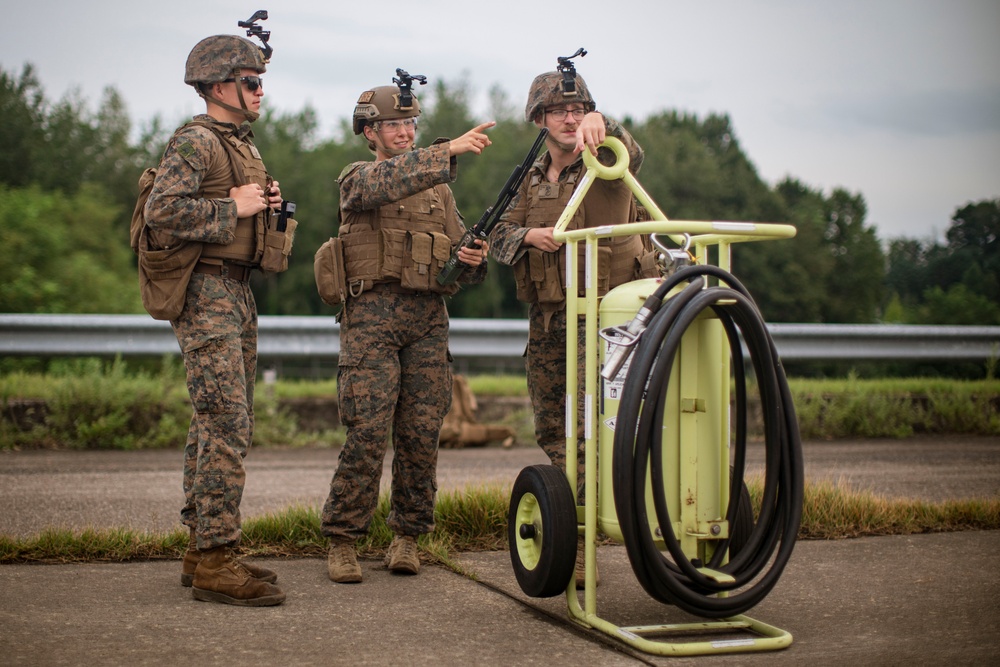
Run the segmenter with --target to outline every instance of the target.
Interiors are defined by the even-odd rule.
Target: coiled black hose
[[[705,618],[722,618],[743,613],[761,601],[774,587],[792,552],[801,518],[803,494],[803,463],[797,422],[788,385],[773,343],[756,306],[745,287],[729,273],[715,266],[697,265],[680,269],[656,289],[661,300],[676,286],[687,280],[688,286],[664,303],[652,317],[633,355],[618,408],[613,457],[613,483],[617,514],[632,568],[644,589],[654,598]],[[722,324],[728,338],[735,378],[734,456],[727,519],[733,528],[743,487],[746,450],[746,381],[740,332],[749,352],[758,386],[764,418],[766,462],[762,507],[751,531],[737,550],[729,539],[719,540],[709,564],[685,556],[675,535],[664,494],[662,439],[665,398],[671,369],[685,329],[707,308],[711,308]],[[645,497],[647,469],[651,475],[654,509],[670,559],[660,552],[653,539]],[[723,583],[698,571],[701,566],[733,576],[733,582]],[[719,286],[705,287],[709,278],[717,278]],[[730,561],[723,563],[728,548]]]

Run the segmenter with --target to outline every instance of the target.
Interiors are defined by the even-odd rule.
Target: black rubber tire
[[[574,573],[578,529],[575,500],[564,472],[552,465],[534,465],[523,469],[513,485],[508,514],[508,541],[512,567],[521,590],[530,597],[547,598],[565,592]]]

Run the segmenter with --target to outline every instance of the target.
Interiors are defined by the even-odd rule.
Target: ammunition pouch
[[[352,231],[342,236],[344,266],[350,295],[357,296],[377,282],[398,282],[405,289],[451,294],[458,290],[458,285],[440,285],[435,278],[452,254],[451,240],[446,234],[439,232],[386,228],[377,230]]]
[[[565,245],[557,252],[545,252],[535,248],[528,248],[526,254],[513,267],[516,285],[516,295],[519,300],[529,303],[558,303],[565,300]],[[612,249],[605,245],[598,245],[597,250],[598,254],[597,285],[600,296],[609,290],[611,270]],[[584,295],[586,288],[586,247],[584,243],[578,243],[577,279],[578,295]]]
[[[447,235],[439,232],[420,232],[406,231],[403,240],[403,253],[400,274],[400,283],[403,288],[425,291],[443,291],[450,294],[456,291],[457,286],[442,286],[437,283],[436,277],[451,256],[451,241]],[[386,234],[387,248],[390,235]],[[384,230],[388,232],[398,230]]]
[[[288,259],[291,254],[297,222],[289,217],[285,231],[278,231],[274,225],[274,216],[270,216],[273,220],[265,226],[264,233],[263,253],[260,262],[260,268],[264,271],[270,273],[279,273],[288,269]]]
[[[316,285],[321,299],[330,306],[337,306],[347,301],[347,284],[342,239],[333,236],[319,248],[315,255],[314,262],[314,272]]]

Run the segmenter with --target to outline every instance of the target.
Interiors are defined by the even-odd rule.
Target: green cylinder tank
[[[677,535],[683,542],[690,539],[693,546],[698,536],[710,531],[715,538],[729,530],[723,518],[728,498],[729,358],[721,324],[710,309],[699,316],[685,332],[668,381],[663,424],[663,475],[667,505]],[[621,394],[627,383],[647,380],[628,377],[634,352],[614,379],[601,381],[598,410],[599,415],[598,448],[599,455],[598,522],[601,531],[617,541],[622,541],[613,493],[613,462],[615,429]],[[599,308],[600,329],[627,325],[661,282],[658,278],[627,283],[607,292]],[[600,339],[601,368],[614,345]],[[651,511],[650,529],[658,543],[663,545],[656,518]],[[653,508],[651,476],[647,474],[647,507]]]

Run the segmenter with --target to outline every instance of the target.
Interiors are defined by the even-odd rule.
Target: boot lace
[[[235,553],[231,550],[229,550],[226,555],[227,562],[231,564],[233,571],[242,575],[252,578],[252,574],[237,557]]]
[[[418,560],[416,540],[410,538],[401,537],[395,539],[391,549],[390,562],[395,563],[412,563]]]
[[[416,558],[417,554],[416,544],[414,540],[408,539],[403,539],[397,547],[397,551],[399,559],[411,560]]]
[[[339,545],[332,548],[331,553],[337,566],[353,567],[356,561],[352,547],[348,545]]]

